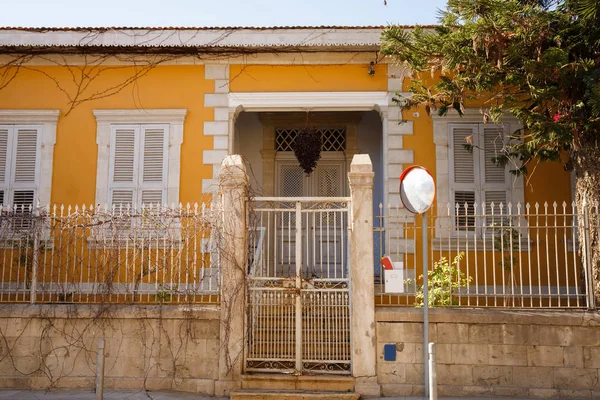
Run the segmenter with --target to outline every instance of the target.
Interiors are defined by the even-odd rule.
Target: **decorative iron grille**
[[[344,151],[346,147],[346,128],[342,127],[335,127],[331,128],[315,128],[321,134],[322,140],[322,151]],[[293,151],[293,146],[297,135],[303,128],[277,128],[275,131],[275,147],[276,151]]]
[[[306,197],[304,201],[263,197],[254,199],[251,218],[256,227],[255,231],[260,235],[256,247],[252,249],[248,285],[247,322],[248,329],[245,368],[247,372],[279,372],[299,374],[331,374],[350,375],[352,363],[350,329],[350,315],[351,311],[347,254],[349,198],[343,197],[323,199]],[[294,225],[284,222],[294,220]]]

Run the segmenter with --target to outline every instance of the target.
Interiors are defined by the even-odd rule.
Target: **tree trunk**
[[[585,241],[586,234],[584,224],[584,218],[579,218],[578,234],[580,255],[584,258],[586,255],[584,245],[588,245],[589,248],[593,293],[596,300],[596,304],[600,304],[600,222],[598,212],[598,206],[600,203],[600,147],[595,140],[590,140],[581,145],[574,155],[574,163],[576,179],[576,194],[575,199],[580,215],[583,215],[584,203],[589,215],[589,223],[587,235],[587,243]]]

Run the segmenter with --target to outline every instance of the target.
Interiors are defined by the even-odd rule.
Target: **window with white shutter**
[[[507,201],[511,200],[510,191],[510,186],[506,168],[495,163],[493,159],[500,155],[504,147],[505,127],[493,125],[475,124],[450,124],[449,129],[451,154],[449,158],[450,162],[450,179],[451,199],[453,207],[455,226],[457,230],[474,232],[483,225],[489,226],[498,221],[491,214],[500,215],[500,203],[504,206],[503,214],[505,213]],[[476,219],[475,214],[482,214],[482,203],[485,203],[485,221]]]
[[[24,209],[34,205],[39,184],[41,127],[37,126],[13,125],[0,125],[0,205],[5,206],[16,206],[20,209]]]
[[[144,205],[165,204],[167,187],[166,181],[168,164],[167,148],[168,142],[167,137],[168,127],[164,125],[113,125],[111,132],[111,163],[109,183],[109,197],[110,205],[118,208],[127,206],[138,208]]]

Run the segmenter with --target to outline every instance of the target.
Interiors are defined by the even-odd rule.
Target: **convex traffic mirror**
[[[432,205],[435,195],[435,185],[433,177],[425,168],[418,166],[412,166],[405,169],[400,176],[400,192],[401,200],[406,209],[415,214],[421,214],[427,211]]]

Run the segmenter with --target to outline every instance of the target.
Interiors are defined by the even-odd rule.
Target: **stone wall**
[[[214,394],[215,382],[218,376],[219,330],[219,312],[216,306],[115,306],[11,305],[0,306],[0,387],[25,389],[68,388],[94,389],[98,338],[105,337],[105,388],[129,390],[170,390]]]
[[[600,398],[599,370],[600,366],[600,315],[596,313],[580,312],[562,312],[474,310],[453,310],[435,309],[430,311],[430,341],[436,342],[438,394],[442,396],[479,396]],[[379,308],[376,313],[377,325],[378,379],[385,396],[423,395],[423,336],[422,309]],[[396,348],[396,361],[384,361],[384,344],[394,344]]]

